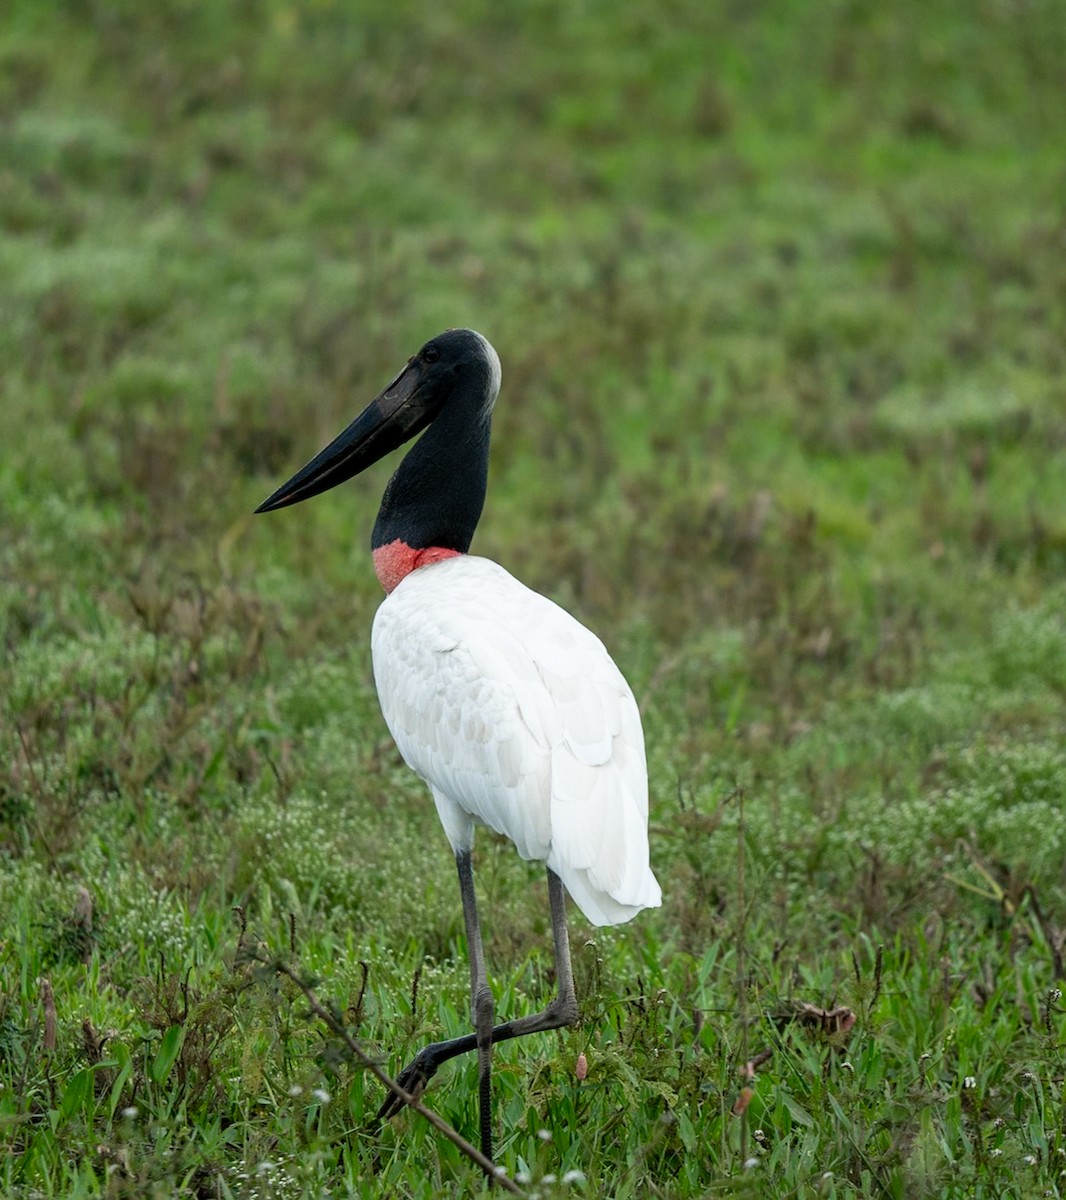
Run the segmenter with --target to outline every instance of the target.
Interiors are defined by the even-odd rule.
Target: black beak
[[[294,504],[332,488],[372,465],[425,428],[435,416],[435,408],[425,384],[422,365],[413,358],[396,379],[336,438],[256,509],[256,513],[267,512]]]

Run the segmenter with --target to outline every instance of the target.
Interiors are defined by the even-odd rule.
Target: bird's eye
[[[430,344],[424,348],[422,356],[424,361],[432,363],[437,361],[440,357],[440,350],[436,345]]]

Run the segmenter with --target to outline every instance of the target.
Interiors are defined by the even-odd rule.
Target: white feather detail
[[[429,785],[453,850],[469,849],[477,821],[510,838],[523,858],[544,861],[562,880],[577,904],[593,924],[618,924],[661,902],[661,891],[649,864],[647,776],[643,736],[637,707],[629,687],[598,638],[552,601],[525,587],[494,562],[463,555],[420,568],[405,577],[377,611],[372,638],[374,672],[383,715],[406,763]]]
[[[489,371],[489,380],[488,393],[491,398],[489,402],[489,409],[494,405],[499,393],[502,377],[501,363],[495,349],[485,337],[476,331],[471,331],[480,339],[482,352]]]

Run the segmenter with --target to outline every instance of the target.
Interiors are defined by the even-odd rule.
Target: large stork
[[[647,775],[641,722],[632,692],[599,639],[555,603],[522,585],[498,564],[467,554],[486,495],[491,416],[502,378],[498,356],[486,338],[469,329],[448,330],[427,342],[396,377],[343,432],[259,507],[261,513],[297,503],[349,479],[424,430],[387,485],[371,540],[375,570],[387,594],[372,623],[373,670],[384,718],[406,763],[427,783],[457,863],[469,953],[474,1034],[426,1046],[398,1078],[404,1088],[419,1095],[442,1063],[476,1048],[478,1054],[481,1146],[491,1159],[491,1056],[493,1043],[572,1024],[578,1018],[566,924],[564,888],[593,925],[616,925],[661,902],[661,889],[649,865]],[[546,864],[558,994],[544,1011],[495,1026],[472,875],[471,849],[478,822],[510,838],[523,858]],[[392,1117],[403,1105],[390,1094],[378,1116]]]

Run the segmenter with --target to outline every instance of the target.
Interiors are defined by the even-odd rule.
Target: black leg
[[[477,909],[470,851],[460,851],[456,857],[467,938],[471,980],[471,1010],[475,1033],[478,1063],[481,1149],[486,1158],[492,1159],[492,1127],[491,1081],[492,1035],[494,1011],[493,997],[488,985],[483,946]]]
[[[565,912],[565,892],[561,880],[549,869],[547,873],[558,993],[554,1000],[541,1012],[485,1029],[478,1022],[484,1011],[478,1006],[479,984],[474,980],[486,981],[484,959],[476,910],[473,904],[473,884],[469,858],[466,854],[465,869],[461,857],[457,856],[466,919],[472,983],[475,1033],[446,1041],[427,1045],[396,1079],[402,1088],[418,1098],[441,1065],[455,1057],[478,1049],[479,1057],[479,1086],[481,1090],[482,1150],[488,1156],[490,1110],[487,1104],[491,1047],[496,1043],[573,1024],[579,1015],[574,987]],[[377,1114],[378,1120],[390,1118],[401,1110],[403,1103],[390,1092]],[[484,991],[488,996],[488,1022],[492,1020],[492,998],[485,983]],[[471,913],[476,938],[471,939]],[[483,1047],[489,1054],[483,1058]]]

